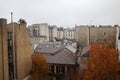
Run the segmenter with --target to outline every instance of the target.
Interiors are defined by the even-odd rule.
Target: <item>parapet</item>
[[[7,23],[7,19],[1,18],[0,19],[0,24],[5,22],[6,23]]]

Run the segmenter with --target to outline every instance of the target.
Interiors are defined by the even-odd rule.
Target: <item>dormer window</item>
[[[41,48],[41,46],[38,47]]]
[[[47,48],[51,47],[47,45],[46,48]]]
[[[104,32],[104,35],[106,35],[106,32]]]
[[[56,47],[60,47],[58,44]]]

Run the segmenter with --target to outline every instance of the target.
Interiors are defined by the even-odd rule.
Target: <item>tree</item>
[[[31,80],[48,80],[48,73],[49,65],[47,64],[45,58],[41,55],[43,54],[41,54],[37,52],[36,54],[35,52],[32,58],[32,75]]]
[[[108,42],[104,43],[92,43],[91,46],[89,58],[87,62],[87,68],[84,73],[83,76],[83,80],[117,80],[118,70],[118,53],[114,47],[111,42]]]

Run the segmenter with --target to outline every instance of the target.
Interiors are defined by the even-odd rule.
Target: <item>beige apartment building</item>
[[[7,20],[5,19],[0,19],[0,80],[22,80],[30,74],[31,68],[31,58],[32,50],[30,42],[30,38],[29,33],[26,27],[26,22],[24,20],[20,19],[20,23],[16,23],[12,24],[13,23],[7,24]],[[13,30],[12,25],[14,25],[14,38],[13,35]]]
[[[42,37],[31,38],[31,44],[34,44],[45,43],[47,42],[47,37],[44,36]]]
[[[30,26],[28,26],[30,30],[30,34],[31,38],[39,38],[37,37],[42,38],[40,37],[44,38],[43,37],[47,38],[47,41],[49,41],[49,27],[47,23],[43,23],[39,24],[33,24]]]
[[[54,41],[55,39],[56,37],[57,39],[57,26],[53,25],[51,26],[49,26],[49,41]]]
[[[75,39],[78,43],[82,45],[86,45],[89,44],[89,27],[84,25],[85,26],[82,25],[80,26],[76,26],[75,29]]]
[[[58,29],[57,27],[57,38],[58,40],[62,40],[64,37],[64,31],[63,27],[59,27]]]
[[[76,26],[75,31],[76,31],[75,34],[75,38],[78,43],[83,46],[84,46],[96,41],[100,42],[109,41],[114,41],[112,42],[116,43],[116,37],[117,31],[116,27],[112,26],[84,26],[86,25],[82,26],[83,25],[79,26]]]

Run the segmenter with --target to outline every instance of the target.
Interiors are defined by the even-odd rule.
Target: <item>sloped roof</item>
[[[67,48],[67,49],[74,53],[75,53],[77,49],[70,45],[69,45],[65,47]]]
[[[63,45],[58,44],[54,43],[47,43],[43,44],[39,44],[36,48],[35,50],[36,52],[39,48],[40,50],[40,52],[43,53],[51,53],[51,54],[55,53],[63,48],[65,48],[65,46]]]
[[[89,45],[87,46],[86,46],[82,49],[81,56],[85,54],[89,54],[88,53],[90,50],[91,46]]]
[[[54,64],[63,64],[74,65],[75,64],[75,60],[74,57],[71,52],[66,49],[65,49],[63,50],[62,50],[58,52],[55,54],[42,54],[46,59],[47,63]]]
[[[61,45],[60,44],[58,48],[57,46],[59,45],[56,46],[52,44],[39,44],[36,49],[38,51],[39,49],[39,51],[45,58],[47,62],[47,63],[52,64],[59,64],[74,65],[75,63],[75,57],[73,53],[67,49],[66,50],[65,46]],[[48,46],[50,47],[45,47]]]

